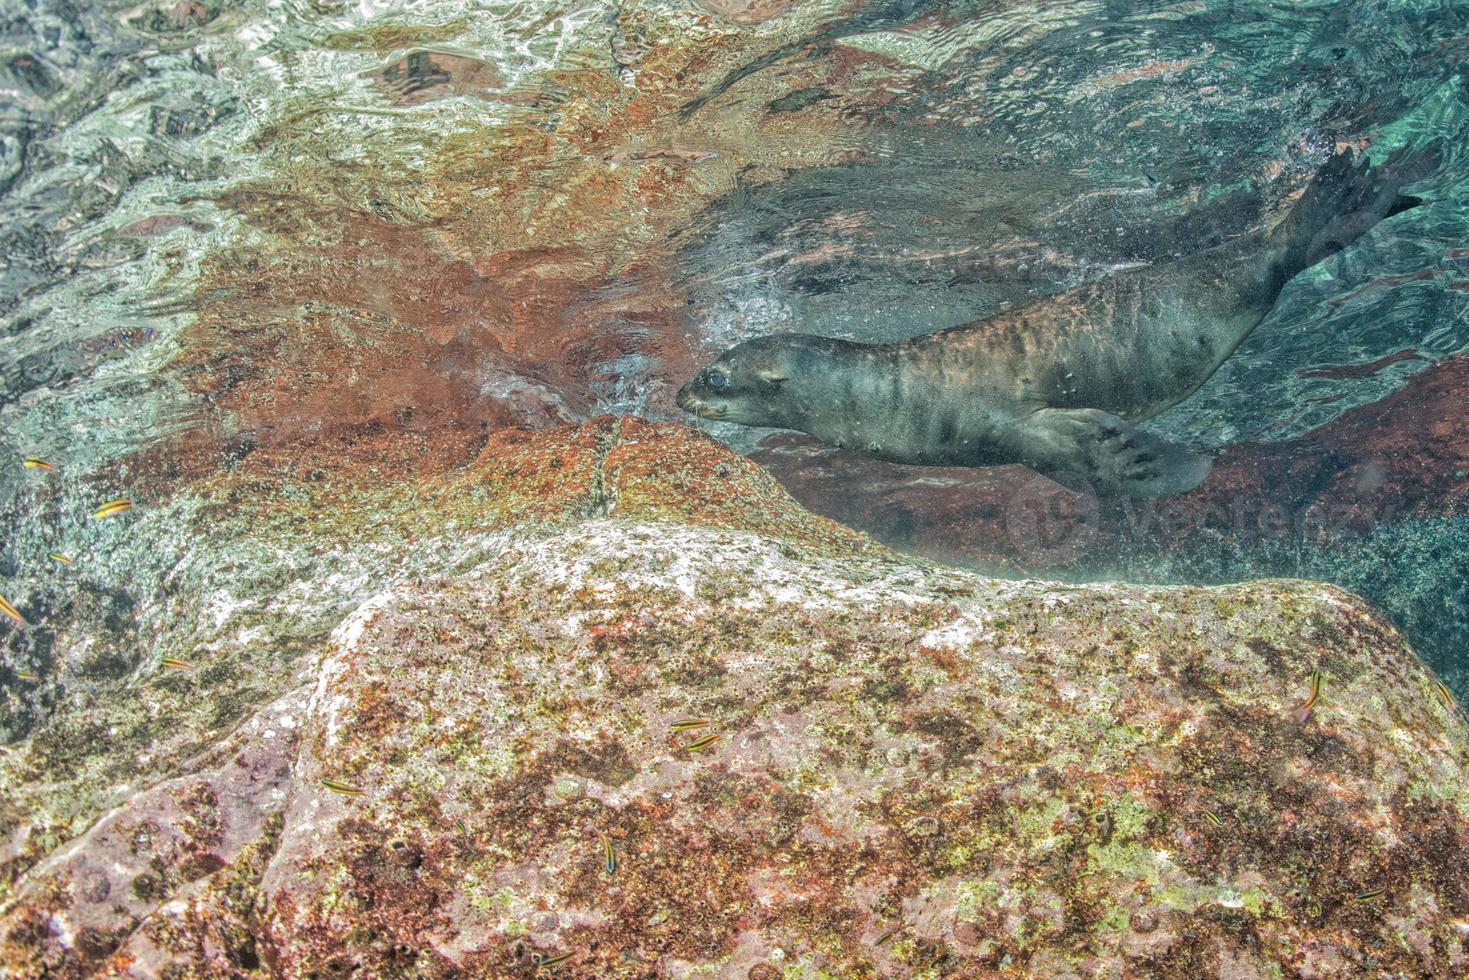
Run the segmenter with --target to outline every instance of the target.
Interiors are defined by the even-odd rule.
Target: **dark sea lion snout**
[[[788,427],[792,425],[791,410],[784,387],[792,369],[790,362],[790,339],[784,335],[772,335],[744,342],[729,349],[704,368],[679,390],[675,401],[680,409],[705,419],[757,426]]]
[[[728,413],[728,406],[726,401],[730,393],[728,374],[729,368],[720,361],[716,361],[701,370],[679,389],[675,403],[682,410],[703,418],[716,418]],[[711,378],[718,383],[718,387],[711,383]]]
[[[712,404],[700,395],[700,391],[707,391],[707,385],[703,384],[703,373],[693,379],[681,387],[676,397],[676,404],[679,409],[702,418],[718,420],[728,413],[728,406]]]

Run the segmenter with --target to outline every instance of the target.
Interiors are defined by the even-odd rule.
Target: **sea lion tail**
[[[1385,218],[1422,203],[1421,199],[1401,193],[1403,187],[1425,177],[1437,163],[1437,153],[1430,151],[1410,154],[1405,150],[1396,151],[1382,163],[1373,167],[1366,158],[1349,149],[1336,152],[1318,172],[1292,210],[1273,234],[1273,271],[1279,284],[1347,246]]]
[[[1040,409],[1026,417],[1015,434],[1020,461],[1066,487],[1102,497],[1130,496],[1147,497],[1184,493],[1201,483],[1211,470],[1212,460],[1136,427],[1118,417],[1096,409]]]

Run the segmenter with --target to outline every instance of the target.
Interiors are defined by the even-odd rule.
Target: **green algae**
[[[996,906],[999,898],[1004,892],[1001,886],[994,882],[986,880],[972,880],[959,883],[955,907],[955,917],[961,920],[970,920],[978,917]]]

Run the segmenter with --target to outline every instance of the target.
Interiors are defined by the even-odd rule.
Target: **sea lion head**
[[[743,342],[724,352],[679,390],[676,401],[679,408],[709,420],[768,427],[795,427],[800,405],[789,388],[801,364],[801,347],[798,335],[776,334]]]

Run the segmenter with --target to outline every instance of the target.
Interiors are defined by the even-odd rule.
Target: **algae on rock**
[[[250,824],[215,805],[209,835],[152,805],[153,837],[196,842],[152,857],[151,889],[75,871],[108,833],[103,825],[23,877],[4,919],[4,965],[15,975],[155,975],[163,970],[514,976],[563,953],[562,975],[930,975],[1006,972],[1052,975],[1200,975],[1238,970],[1450,975],[1465,968],[1469,907],[1469,729],[1398,635],[1359,600],[1328,586],[1279,580],[1215,589],[1005,582],[898,556],[799,509],[756,467],[681,427],[599,419],[582,427],[509,437],[469,470],[415,495],[412,509],[374,511],[374,520],[414,527],[417,553],[442,534],[483,534],[481,557],[385,585],[338,627],[315,666],[282,783]],[[250,767],[218,753],[192,777],[217,788]],[[128,915],[84,934],[114,893],[129,891]],[[1328,677],[1322,698],[1298,721],[1312,671]],[[138,824],[142,802],[109,814],[106,826]],[[237,941],[242,921],[259,931],[252,946]],[[692,717],[710,724],[681,733],[671,723]]]

